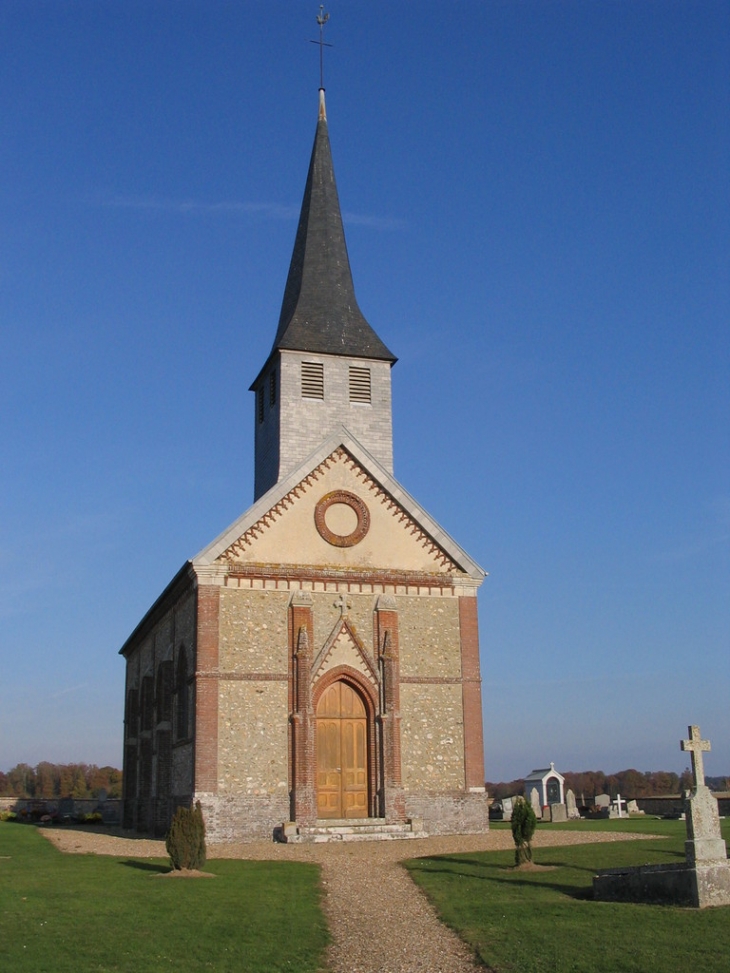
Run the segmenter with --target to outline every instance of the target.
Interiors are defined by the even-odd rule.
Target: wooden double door
[[[347,682],[338,681],[326,689],[319,701],[316,712],[317,805],[319,818],[359,818],[368,816],[368,773],[367,716],[363,700]]]

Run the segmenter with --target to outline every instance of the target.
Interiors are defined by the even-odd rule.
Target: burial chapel
[[[254,381],[255,481],[253,506],[179,570],[120,650],[126,661],[124,744],[124,826],[164,834],[176,807],[200,800],[210,840],[279,836],[292,840],[484,831],[489,827],[484,779],[477,595],[484,573],[393,478],[391,370],[397,360],[365,319],[355,297],[332,162],[324,95],[320,88],[316,133],[280,316],[271,352]]]

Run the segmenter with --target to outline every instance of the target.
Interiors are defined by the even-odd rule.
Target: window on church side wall
[[[350,402],[365,404],[371,404],[371,374],[370,369],[366,367],[350,366],[349,371],[349,396]]]
[[[177,665],[176,692],[176,736],[178,740],[186,739],[189,734],[189,698],[187,658],[185,649],[181,648]]]
[[[257,391],[257,414],[258,422],[263,424],[264,418],[264,389],[262,385]]]
[[[157,676],[157,722],[170,722],[172,718],[173,676],[173,665],[172,661],[164,661],[159,666]]]
[[[139,710],[139,702],[137,689],[131,689],[127,691],[126,712],[126,731],[127,737],[136,737],[138,732]]]
[[[322,363],[312,362],[302,362],[301,369],[302,397],[305,398],[324,400],[324,367]]]
[[[277,375],[275,370],[272,370],[269,376],[269,405],[272,407],[276,405],[277,387]]]
[[[152,729],[154,717],[154,683],[153,678],[150,674],[142,679],[141,692],[140,719],[141,724],[140,728],[143,733]]]

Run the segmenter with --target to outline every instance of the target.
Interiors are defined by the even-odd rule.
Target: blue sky
[[[678,742],[692,721],[713,741],[706,773],[730,774],[730,61],[730,6],[723,2],[537,2],[332,2],[325,67],[330,135],[356,290],[366,318],[400,359],[394,370],[395,473],[407,490],[490,572],[479,595],[487,778],[512,779],[552,760],[560,770],[684,769]],[[160,0],[5,0],[0,9],[0,456],[0,769],[40,759],[120,764],[124,667],[117,649],[174,573],[250,505],[253,487],[253,403],[249,388],[273,342],[315,127],[319,76],[315,3]]]

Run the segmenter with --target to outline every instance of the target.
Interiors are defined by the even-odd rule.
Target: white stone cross
[[[700,727],[695,725],[691,725],[687,728],[691,739],[680,741],[681,751],[690,751],[695,787],[701,787],[705,784],[702,752],[709,752],[711,749],[710,741],[701,739]]]
[[[351,606],[351,603],[341,592],[338,598],[333,604],[335,608],[340,608],[341,616],[345,616],[348,610]]]

